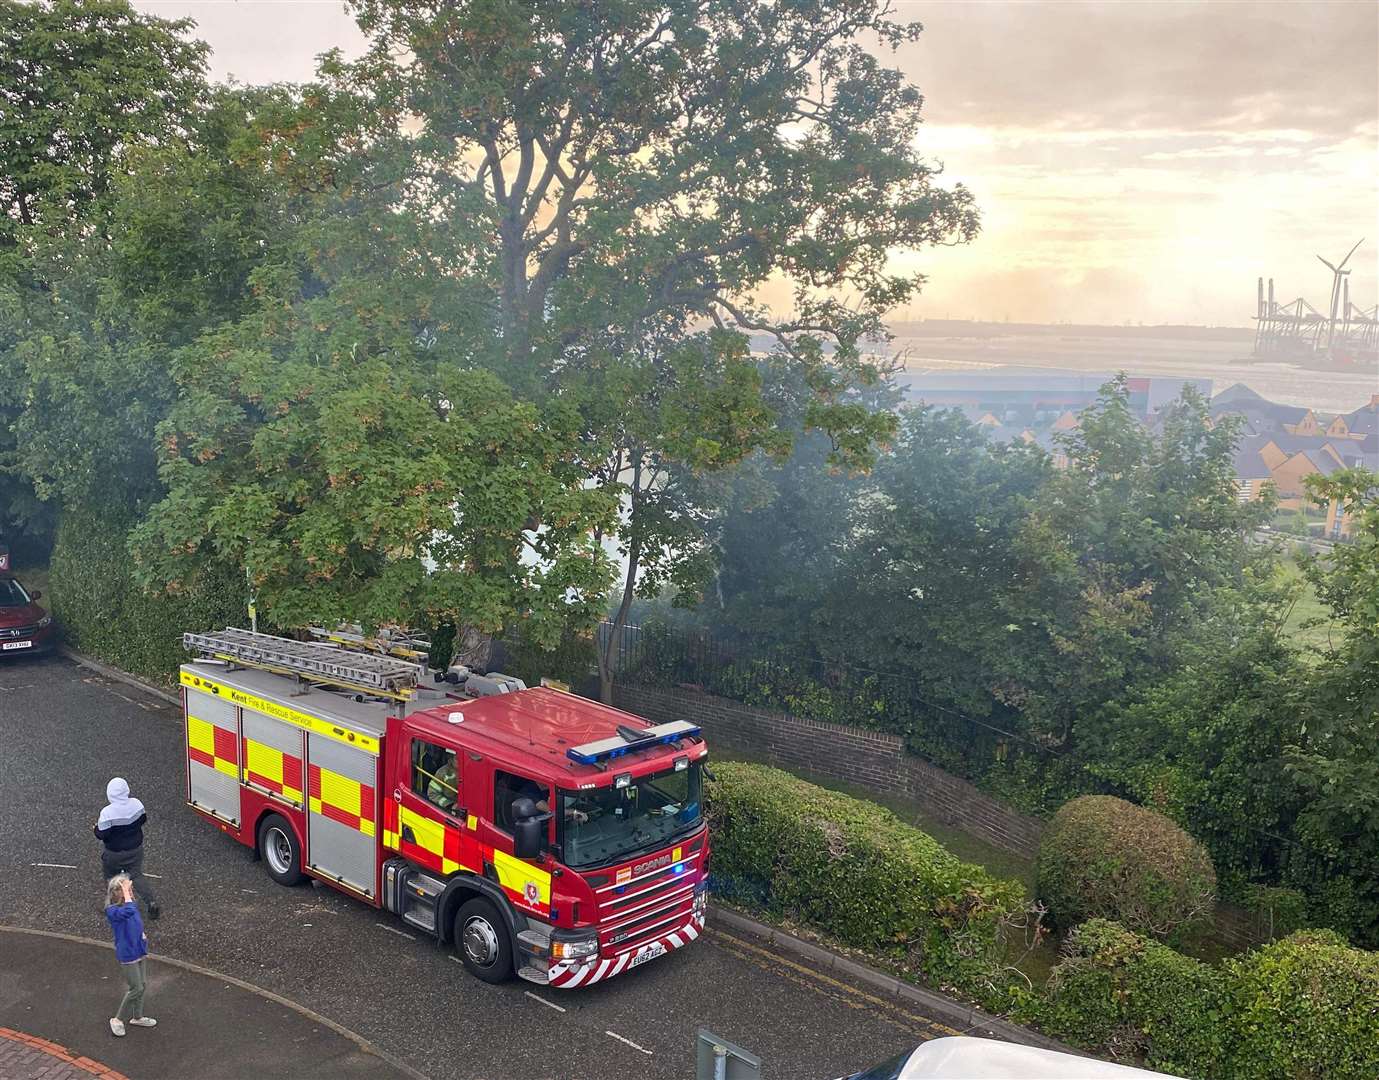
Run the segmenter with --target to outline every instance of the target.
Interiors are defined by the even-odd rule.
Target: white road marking
[[[525,996],[561,1013],[567,1012],[567,1009],[543,998],[530,991],[524,991]]]
[[[653,1051],[649,1050],[626,1038],[610,1030],[606,1030],[605,1034],[613,1038],[646,1055],[652,1055]]]
[[[79,869],[76,866],[67,864],[59,864],[40,862],[31,863],[31,866],[44,868]]]
[[[156,879],[161,880],[163,876],[161,875],[150,873],[145,873],[143,876]]]
[[[417,939],[412,935],[379,922],[374,924],[380,928],[413,941]]]

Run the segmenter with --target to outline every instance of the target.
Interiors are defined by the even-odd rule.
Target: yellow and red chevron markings
[[[375,789],[371,786],[311,763],[308,768],[310,811],[347,826],[372,837],[376,834],[375,811]]]
[[[303,801],[302,763],[300,758],[263,743],[245,737],[243,741],[244,747],[245,781],[281,795],[297,805],[301,805]]]
[[[214,725],[198,718],[187,715],[187,737],[189,758],[238,780],[239,776],[239,762],[237,750],[237,740],[235,732]]]

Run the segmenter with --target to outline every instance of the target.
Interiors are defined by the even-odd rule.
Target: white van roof
[[[1144,1080],[1148,1078],[1163,1080],[1167,1074],[1023,1045],[972,1037],[947,1037],[926,1042],[917,1049],[897,1074],[897,1080]]]

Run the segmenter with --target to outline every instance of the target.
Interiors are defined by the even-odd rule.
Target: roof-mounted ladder
[[[205,658],[220,660],[236,665],[258,668],[364,693],[404,701],[410,699],[427,672],[423,665],[390,656],[357,652],[316,642],[303,642],[235,628],[215,632],[183,634],[184,649]]]

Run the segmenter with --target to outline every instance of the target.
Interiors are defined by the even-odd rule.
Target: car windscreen
[[[610,786],[590,790],[561,792],[562,851],[564,863],[573,868],[591,867],[631,857],[640,852],[663,847],[678,836],[691,831],[702,822],[702,764],[694,762],[680,771],[672,770],[640,778],[621,788]]]
[[[31,602],[28,594],[18,580],[11,578],[0,578],[0,608],[13,607],[25,607]]]

